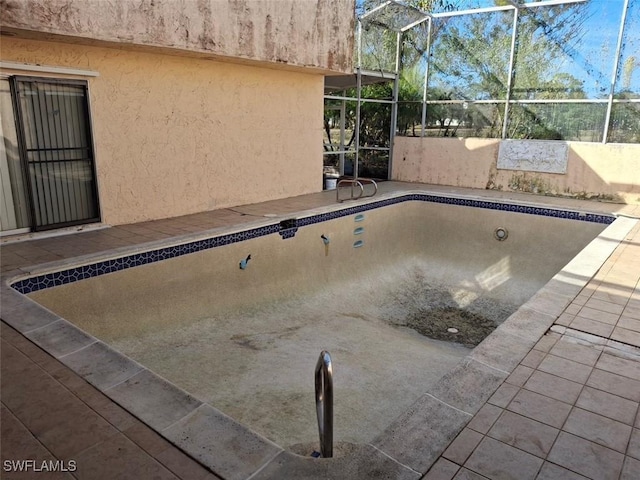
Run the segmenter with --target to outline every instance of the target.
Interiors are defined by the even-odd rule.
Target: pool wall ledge
[[[163,436],[209,468],[214,472],[226,479],[237,480],[249,478],[270,463],[284,449],[260,436],[208,404],[203,404],[188,415],[161,431]]]
[[[2,301],[2,320],[56,358],[173,443],[217,474],[228,479],[313,478],[383,478],[414,479],[425,474],[449,444],[509,376],[573,299],[596,273],[638,220],[621,216],[608,227],[529,300],[421,397],[370,444],[356,445],[348,455],[331,459],[317,459],[300,456],[285,450],[242,425],[208,404],[202,402],[13,289],[9,285],[28,274],[24,271],[3,275],[0,290]],[[34,272],[54,270],[54,263],[33,268]],[[79,258],[55,264],[62,265],[79,264]]]
[[[330,459],[303,457],[287,451],[283,451],[261,470],[251,477],[251,480],[261,480],[290,478],[298,480],[337,479],[381,479],[416,480],[422,477],[422,473],[416,471],[400,463],[370,444],[354,445],[353,450],[347,455]]]

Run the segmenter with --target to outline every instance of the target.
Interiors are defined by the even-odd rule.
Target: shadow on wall
[[[520,151],[520,167],[500,168],[499,155],[502,142],[520,142],[512,140],[506,141],[495,139],[467,138],[432,138],[396,137],[394,143],[392,173],[393,180],[473,188],[524,192],[543,195],[596,200],[630,204],[640,204],[640,144],[605,144],[581,142],[547,141],[522,141]],[[541,146],[553,154],[554,146],[564,146],[566,150],[566,164],[562,170],[566,173],[550,173],[530,170],[526,165],[537,161],[533,151]],[[553,158],[551,163],[561,164],[561,158]],[[528,151],[532,158],[527,158]]]

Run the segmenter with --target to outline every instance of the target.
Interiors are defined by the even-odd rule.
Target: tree
[[[449,87],[450,98],[460,100],[506,100],[509,81],[509,66],[512,36],[513,11],[466,15],[439,20],[434,28],[433,48],[430,66],[430,86],[437,92]],[[582,36],[585,16],[580,14],[585,5],[579,4],[520,10],[518,18],[518,32],[511,98],[523,100],[587,98],[582,83],[575,77],[563,71],[562,57],[577,54],[571,45]],[[507,136],[511,138],[563,138],[578,135],[578,130],[564,121],[571,120],[571,109],[585,109],[583,104],[548,112],[549,106],[511,105]],[[471,115],[468,120],[474,128],[478,122],[485,124],[484,136],[499,136],[504,122],[504,109],[496,107],[484,111],[491,116]],[[471,128],[470,133],[477,133],[479,129]]]

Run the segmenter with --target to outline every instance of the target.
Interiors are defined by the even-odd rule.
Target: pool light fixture
[[[503,241],[507,239],[509,234],[507,229],[502,227],[498,227],[494,232],[494,237],[499,241]]]

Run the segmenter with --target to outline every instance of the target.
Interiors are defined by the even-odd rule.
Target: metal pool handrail
[[[364,186],[359,180],[355,179],[342,179],[337,182],[336,189],[336,198],[339,203],[343,201],[348,199],[347,198],[340,199],[340,186],[351,185],[351,195],[349,199],[358,199],[362,197],[364,193]],[[354,196],[354,186],[359,187],[359,194],[356,196]]]
[[[315,369],[315,389],[316,407],[318,423],[321,454],[323,458],[331,458],[333,455],[333,394],[332,363],[330,353],[323,350],[318,359]]]
[[[370,197],[376,195],[378,188],[377,183],[373,179],[365,178],[345,178],[338,181],[336,187],[336,198],[338,202],[342,202],[348,199],[356,199]],[[351,196],[348,198],[340,198],[340,186],[351,185]],[[365,191],[364,184],[372,184],[374,188],[373,187],[373,192],[365,195]],[[357,186],[359,189],[358,195],[354,197],[354,186]]]

